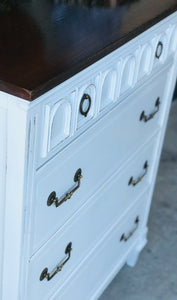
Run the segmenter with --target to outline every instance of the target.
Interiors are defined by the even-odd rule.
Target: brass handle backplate
[[[148,169],[148,161],[146,161],[143,168],[145,169],[144,173],[136,180],[134,180],[132,176],[130,179],[128,185],[132,185],[135,186],[140,182],[141,182],[144,177],[147,173]]]
[[[148,122],[148,121],[152,119],[159,110],[160,108],[160,98],[158,97],[155,104],[155,108],[156,108],[154,112],[153,112],[148,115],[147,116],[143,110],[140,116],[140,121]]]
[[[67,258],[60,264],[56,267],[55,272],[54,270],[52,274],[48,273],[48,268],[45,268],[42,272],[40,276],[40,281],[43,281],[46,277],[47,281],[50,281],[57,273],[61,271],[63,267],[67,262],[70,259],[71,255],[72,247],[72,243],[70,242],[67,246],[65,250],[65,254],[67,255]]]
[[[74,176],[74,182],[77,182],[77,185],[75,186],[70,190],[63,196],[59,199],[60,198],[56,197],[56,192],[54,191],[50,194],[47,201],[47,205],[50,206],[54,203],[56,207],[58,207],[72,197],[72,196],[76,190],[80,187],[81,183],[82,174],[82,170],[79,168],[76,172]]]
[[[135,226],[133,230],[126,236],[127,235],[123,234],[122,235],[120,239],[120,241],[122,241],[127,242],[132,235],[134,234],[138,227],[139,223],[139,217],[137,216],[135,220]]]

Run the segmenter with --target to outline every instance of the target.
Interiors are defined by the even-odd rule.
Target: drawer
[[[60,236],[55,238],[50,246],[43,251],[37,254],[37,256],[32,259],[29,264],[29,270],[27,294],[28,295],[27,299],[51,299],[50,296],[57,288],[62,286],[66,282],[73,272],[75,273],[81,262],[87,259],[88,251],[89,248],[92,253],[96,245],[95,238],[97,234],[97,242],[102,239],[106,231],[104,230],[104,218],[106,215],[105,213],[104,217],[98,207],[96,214],[93,209],[93,213],[88,218],[87,214],[82,216],[82,220],[80,219],[78,223],[71,224],[67,231]],[[106,251],[107,257],[112,257],[111,266],[106,259],[106,265],[112,268],[114,262],[123,258],[126,254],[131,246],[136,240],[143,224],[143,219],[147,203],[147,199],[144,195],[129,212],[127,216],[121,219],[123,223],[119,223],[118,231],[115,235],[115,240]],[[56,270],[56,269],[61,267],[60,271],[56,275],[52,277]],[[49,281],[45,278],[47,271],[49,274]],[[95,273],[96,266],[92,265],[92,269]],[[102,226],[102,235],[99,234]],[[88,274],[92,277],[92,271]],[[81,284],[79,284],[76,290],[78,290]],[[79,299],[75,297],[71,299]],[[70,247],[71,242],[72,252]],[[91,277],[86,279],[91,280]],[[69,298],[73,296],[72,293]],[[93,252],[97,252],[97,248],[96,250]],[[104,268],[105,266],[105,260],[104,262]]]
[[[50,299],[55,300],[61,299],[62,300],[96,300],[107,286],[116,274],[126,262],[133,249],[137,247],[139,253],[146,244],[146,228],[142,223],[146,207],[147,200],[146,196],[143,196],[143,202],[141,198],[140,201],[134,209],[128,214],[123,222],[118,224],[104,239],[99,245],[93,249],[87,260],[83,262],[79,269],[74,273],[72,275],[62,288],[59,289]],[[122,235],[129,238],[127,241],[120,241]],[[139,224],[137,227],[135,222],[138,216]],[[131,232],[135,233],[130,237],[129,237]]]
[[[158,35],[156,39],[155,46],[155,54],[154,63],[155,67],[158,63],[163,64],[170,56],[174,56],[176,51],[177,45],[177,24],[172,24],[169,26],[167,26],[167,28],[162,29],[161,34]]]
[[[32,217],[32,231],[34,235],[31,245],[32,254],[59,229],[98,189],[115,172],[119,169],[122,164],[128,158],[135,153],[136,150],[149,140],[152,135],[159,130],[163,115],[162,113],[165,108],[165,101],[164,92],[166,77],[164,73],[158,80],[154,80],[151,85],[138,91],[124,103],[117,107],[109,114],[97,124],[91,128],[83,135],[44,166],[38,170],[35,181]],[[78,186],[78,181],[74,182],[74,177],[78,169],[82,169],[82,175],[80,187],[74,192],[71,198],[64,202],[58,207],[55,206],[55,202],[48,201],[56,194],[59,203],[63,202],[61,200],[66,199],[65,195],[71,191],[73,187]],[[143,118],[140,122],[140,117],[144,111],[144,118],[152,113],[153,110],[157,110],[155,103],[158,97],[160,100],[160,110],[148,122]]]

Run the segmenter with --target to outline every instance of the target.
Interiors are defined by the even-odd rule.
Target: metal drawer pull
[[[152,119],[157,112],[159,111],[160,105],[160,98],[158,97],[155,104],[156,110],[153,112],[148,116],[146,116],[144,111],[141,113],[140,117],[140,121],[142,121],[146,122]]]
[[[133,230],[127,235],[129,236],[127,236],[124,234],[123,233],[120,239],[120,241],[124,241],[124,242],[128,241],[129,238],[134,234],[138,227],[139,223],[139,217],[137,216],[135,220],[135,226]]]
[[[65,250],[65,254],[67,254],[67,258],[62,262],[64,263],[59,264],[56,268],[56,269],[52,274],[48,273],[48,268],[45,268],[42,272],[40,276],[40,281],[44,280],[46,277],[47,281],[50,281],[57,273],[61,271],[63,267],[67,262],[70,259],[71,255],[72,247],[72,243],[70,242],[67,246]]]
[[[130,179],[128,185],[132,185],[135,186],[140,182],[141,182],[144,177],[147,173],[148,169],[148,161],[146,161],[144,165],[145,172],[144,172],[142,176],[141,176],[136,180],[135,181],[132,176]]]
[[[82,170],[79,168],[76,172],[74,176],[74,182],[77,182],[77,185],[75,186],[63,196],[59,199],[56,197],[56,192],[54,191],[50,194],[47,201],[47,205],[50,206],[54,203],[56,207],[58,207],[66,201],[71,198],[75,191],[80,187],[81,183],[82,174],[81,176]]]
[[[90,95],[85,93],[82,98],[80,104],[80,113],[86,117],[87,117],[88,114],[91,107],[91,99]],[[84,102],[86,101],[88,102],[88,106],[86,110],[84,108]]]
[[[163,45],[161,41],[160,41],[157,46],[155,54],[155,57],[159,59],[162,54],[163,50]]]

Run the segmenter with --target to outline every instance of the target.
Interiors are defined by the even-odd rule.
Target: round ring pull
[[[158,58],[159,59],[162,54],[163,50],[163,46],[162,42],[159,42],[157,46],[155,55],[157,59]]]
[[[91,106],[91,98],[89,94],[84,94],[81,100],[80,105],[80,112],[83,116],[87,117],[88,114],[90,110]],[[85,109],[84,105],[85,107],[85,103],[87,103],[87,105],[86,109]]]

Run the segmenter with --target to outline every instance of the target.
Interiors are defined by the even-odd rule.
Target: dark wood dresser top
[[[0,2],[0,90],[4,91],[30,101],[36,98],[111,52],[164,18],[169,15],[177,9],[177,0],[110,0],[94,1],[98,5],[92,5],[93,1],[86,1],[91,4],[87,6],[69,4],[61,4],[68,1],[52,0],[40,0],[36,1],[28,0],[4,0]],[[72,2],[80,3],[85,2],[73,0]]]

